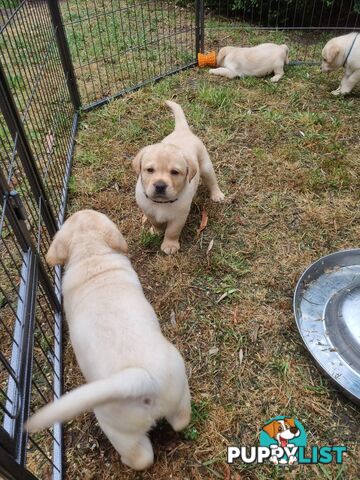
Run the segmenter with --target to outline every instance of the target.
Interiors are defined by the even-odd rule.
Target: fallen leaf
[[[18,181],[17,177],[13,176],[12,177],[9,183],[9,188],[11,189],[15,189],[18,183]]]
[[[46,152],[47,154],[51,154],[53,150],[55,142],[55,138],[53,134],[49,131],[45,138],[46,144]]]
[[[218,353],[219,349],[220,348],[214,347],[213,347],[209,350],[208,354],[211,355],[213,355],[217,353]]]
[[[203,209],[202,213],[202,217],[200,225],[197,231],[197,237],[199,237],[200,233],[206,228],[208,221],[208,217],[207,213],[205,209]]]
[[[224,468],[224,480],[230,480],[231,476],[231,472],[229,464],[226,464]]]
[[[216,302],[216,303],[220,303],[222,300],[228,296],[228,292],[223,293],[221,296],[220,296]]]
[[[255,324],[255,325],[250,335],[250,339],[255,343],[257,339],[258,333],[260,326],[259,324]]]
[[[233,322],[235,325],[238,321],[238,306],[236,306],[233,313]]]
[[[229,295],[230,295],[236,292],[239,289],[233,288],[235,289],[231,289],[225,292],[220,296],[216,302],[217,303],[219,303],[225,298]]]
[[[142,225],[144,225],[147,221],[147,217],[144,215],[143,214],[141,221]]]
[[[242,347],[239,351],[239,365],[241,365],[243,361],[244,355]]]
[[[214,243],[214,239],[212,239],[209,243],[206,253],[208,256],[211,250],[212,250]]]
[[[170,314],[170,321],[172,326],[175,327],[176,325],[176,317],[175,312],[173,309]]]

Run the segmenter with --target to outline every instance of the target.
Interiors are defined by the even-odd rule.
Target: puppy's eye
[[[154,168],[150,167],[148,169],[147,167],[147,172],[150,173],[154,173]]]
[[[170,175],[176,175],[174,176],[179,175],[180,172],[176,170],[172,169],[170,173],[172,174]]]

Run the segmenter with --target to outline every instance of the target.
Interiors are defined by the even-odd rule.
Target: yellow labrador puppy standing
[[[322,57],[323,59],[321,68],[323,72],[331,72],[341,67],[345,67],[345,74],[339,87],[335,90],[331,92],[334,95],[349,94],[358,82],[360,82],[360,32],[353,32],[348,34],[334,38],[328,41],[322,51]]]
[[[159,418],[165,417],[175,430],[182,430],[190,421],[190,397],[183,359],[177,349],[165,339],[161,332],[156,314],[144,295],[140,282],[126,255],[127,245],[122,235],[113,222],[103,214],[90,210],[84,210],[71,215],[54,238],[47,255],[49,265],[65,265],[62,287],[65,313],[69,327],[71,342],[82,373],[88,382],[38,411],[27,423],[27,431],[37,431],[58,422],[66,421],[87,410],[93,410],[101,428],[120,455],[123,463],[137,470],[145,469],[153,463],[153,449],[147,433]]]
[[[174,102],[168,100],[166,103],[174,113],[175,119],[175,130],[159,143],[144,147],[136,156],[133,161],[133,166],[138,176],[136,188],[136,199],[137,203],[156,230],[165,232],[161,248],[167,254],[175,253],[180,249],[179,238],[190,210],[192,200],[197,190],[200,176],[204,181],[210,192],[211,199],[216,202],[222,201],[225,197],[219,188],[213,167],[206,148],[202,142],[190,129],[181,106]]]
[[[249,76],[262,77],[274,73],[274,75],[270,80],[277,83],[284,74],[284,65],[289,63],[288,55],[289,51],[287,45],[279,45],[271,43],[265,43],[254,47],[239,47],[227,46],[220,49],[217,55],[217,64],[218,68],[208,70],[212,74],[223,76],[230,78]]]

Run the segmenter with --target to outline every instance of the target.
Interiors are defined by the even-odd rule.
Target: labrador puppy
[[[322,72],[331,72],[341,67],[345,67],[345,74],[339,87],[335,90],[331,92],[335,96],[343,94],[344,95],[350,93],[358,82],[360,81],[360,33],[353,32],[348,34],[333,38],[327,42],[322,51],[322,64],[321,66]]]
[[[180,249],[179,238],[190,210],[192,200],[197,190],[200,176],[204,181],[210,192],[211,199],[216,202],[222,201],[225,197],[219,188],[213,167],[207,151],[203,143],[190,129],[181,106],[174,102],[169,101],[165,102],[173,112],[175,119],[175,130],[159,143],[148,146],[142,149],[133,160],[133,166],[138,176],[136,187],[136,201],[156,231],[165,232],[161,248],[166,254],[174,254]]]
[[[69,327],[71,342],[81,370],[88,383],[74,390],[41,409],[28,421],[26,427],[29,432],[41,430],[57,422],[64,422],[85,411],[93,409],[101,428],[120,455],[123,463],[136,470],[144,470],[153,463],[153,449],[147,433],[159,418],[165,417],[176,431],[181,430],[188,425],[190,418],[190,397],[184,362],[178,350],[163,337],[156,314],[144,295],[139,279],[126,255],[127,244],[117,227],[103,214],[90,210],[82,210],[69,217],[55,237],[45,258],[50,265],[65,265],[62,287],[65,313]]]
[[[284,74],[284,65],[289,63],[288,55],[289,51],[287,45],[279,45],[271,43],[266,43],[253,47],[236,47],[228,46],[221,48],[217,55],[217,68],[208,70],[212,74],[223,76],[230,78],[249,76],[261,77],[273,73],[275,74],[270,80],[277,83]]]

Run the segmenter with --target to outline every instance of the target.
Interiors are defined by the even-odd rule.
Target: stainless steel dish
[[[360,248],[333,253],[320,259],[311,265],[302,275],[296,287],[294,297],[294,312],[298,328],[306,346],[318,365],[353,401],[360,403]]]

